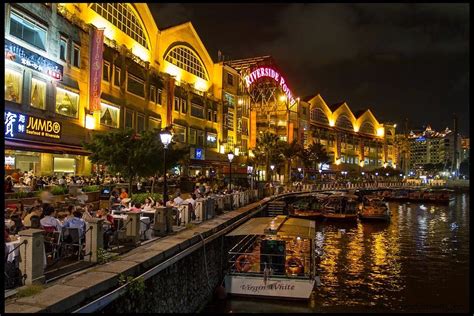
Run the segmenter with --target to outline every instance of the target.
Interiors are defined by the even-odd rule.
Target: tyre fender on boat
[[[285,265],[286,271],[287,273],[294,274],[299,274],[303,272],[303,268],[304,268],[302,261],[298,258],[293,256],[287,260]]]
[[[240,255],[236,260],[235,265],[238,272],[248,272],[250,269],[253,262],[252,257],[247,255]]]

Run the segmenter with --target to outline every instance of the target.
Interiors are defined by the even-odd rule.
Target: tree
[[[325,164],[323,163],[329,163],[330,158],[329,157],[324,146],[318,143],[313,143],[309,147],[300,151],[299,156],[303,163],[306,169],[307,168],[311,167],[316,170],[319,163]],[[307,173],[305,173],[306,178]]]
[[[126,129],[105,133],[95,134],[89,142],[83,144],[85,149],[92,153],[89,157],[91,162],[105,165],[113,172],[119,172],[128,180],[129,186],[129,192],[131,193],[133,179],[137,176],[149,176],[154,175],[163,168],[163,152],[164,148],[159,139],[158,130],[147,131],[139,135],[130,129]],[[185,152],[190,153],[186,148],[173,150],[174,143],[169,146],[167,158],[169,156],[167,167],[170,168],[178,164],[180,157],[185,157]]]
[[[460,163],[459,172],[462,176],[463,175],[469,176],[469,168],[470,166],[469,159],[465,159]]]
[[[293,140],[291,143],[280,141],[279,150],[283,158],[286,160],[287,164],[285,164],[286,169],[285,172],[285,178],[287,175],[287,181],[290,182],[291,174],[291,166],[294,158],[298,157],[303,149],[301,145],[296,141],[298,140]]]
[[[267,131],[266,132],[259,134],[257,140],[257,145],[255,151],[257,156],[265,157],[265,166],[267,181],[269,180],[269,173],[270,159],[277,150],[276,146],[280,138],[275,134]]]

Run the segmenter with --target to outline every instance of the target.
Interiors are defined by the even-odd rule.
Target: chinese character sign
[[[97,29],[93,31],[90,63],[90,86],[89,109],[91,111],[97,111],[101,109],[100,103],[101,89],[103,54],[103,38],[104,30],[99,30]]]
[[[9,111],[6,111],[4,116],[5,130],[5,137],[14,138],[29,138],[26,136],[31,135],[59,139],[60,139],[61,129],[61,124],[58,122],[26,115]]]

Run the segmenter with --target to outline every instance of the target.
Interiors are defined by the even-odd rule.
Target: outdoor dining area
[[[150,203],[151,197],[146,199],[144,204],[133,201],[133,197],[121,199],[116,204],[111,197],[107,208],[75,198],[64,201],[52,202],[45,198],[27,206],[16,204],[5,205],[5,289],[11,289],[27,284],[48,282],[52,277],[62,274],[56,271],[77,266],[82,268],[102,262],[104,252],[114,255],[126,252],[142,244],[198,224],[226,211],[236,209],[257,200],[263,192],[246,189],[225,194],[214,194],[197,198],[190,194],[174,194],[165,206],[160,203]]]

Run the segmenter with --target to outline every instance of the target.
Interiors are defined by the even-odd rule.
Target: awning
[[[85,150],[79,146],[75,146],[59,144],[39,142],[35,141],[19,140],[11,140],[5,139],[5,148],[10,149],[30,151],[44,152],[53,153],[66,154],[85,155],[87,156],[91,154],[91,152]]]
[[[311,239],[315,237],[315,222],[310,220],[294,218],[287,218],[278,230],[278,234],[290,236],[298,236],[302,238],[307,238]],[[261,217],[251,219],[226,235],[227,236],[250,235],[265,235],[264,231],[270,224],[274,219],[273,217]]]

